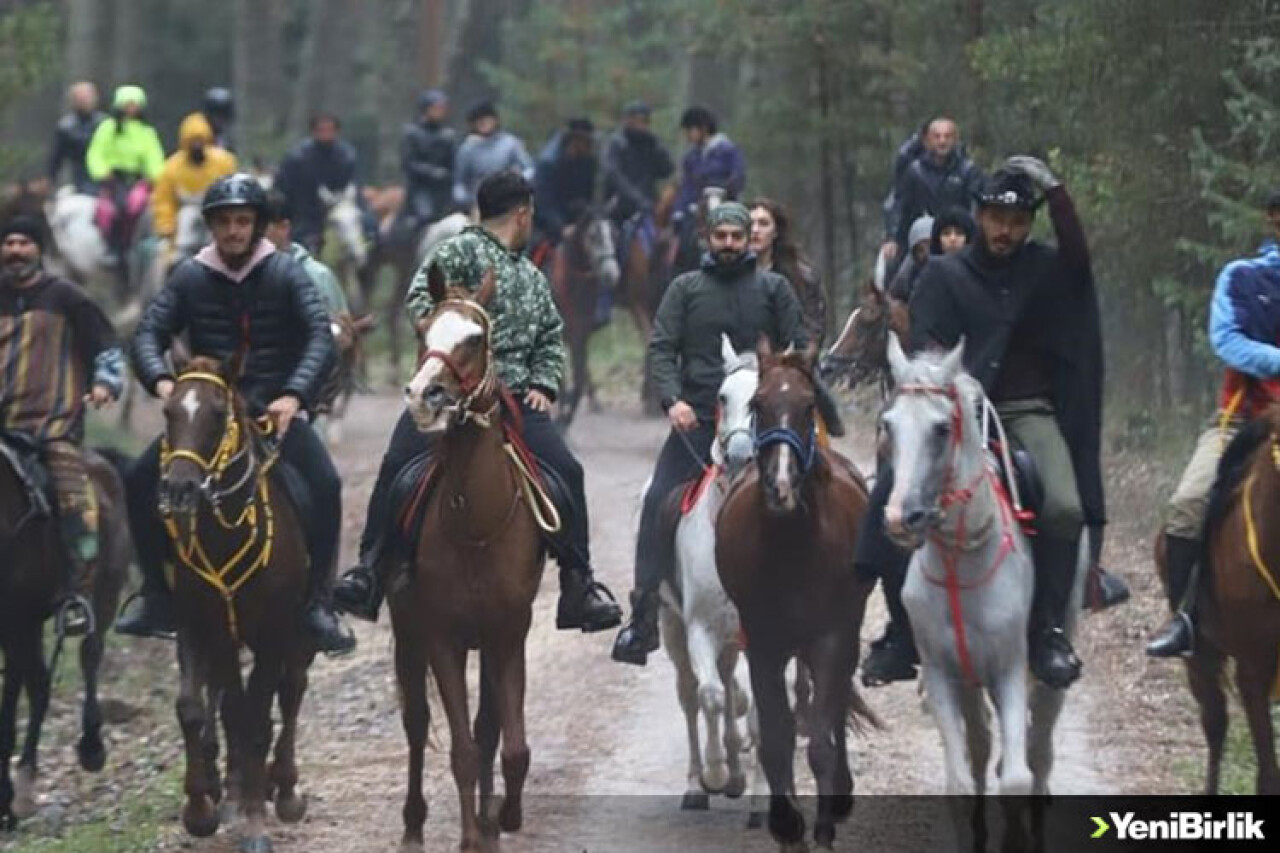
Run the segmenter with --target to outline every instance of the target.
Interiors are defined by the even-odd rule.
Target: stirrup
[[[60,639],[79,636],[86,637],[97,633],[96,616],[90,603],[81,594],[73,594],[63,599],[54,615],[54,625],[55,635]],[[83,630],[68,631],[76,625],[71,622],[70,616],[76,610],[80,611],[84,617]]]

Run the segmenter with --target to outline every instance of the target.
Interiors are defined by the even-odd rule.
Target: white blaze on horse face
[[[427,350],[452,354],[457,347],[468,340],[483,335],[483,328],[475,321],[455,311],[449,311],[438,317],[427,330],[425,344]],[[427,408],[424,393],[439,381],[440,376],[448,368],[440,358],[432,356],[427,358],[408,386],[406,403],[415,413],[426,414]]]
[[[201,403],[194,388],[188,388],[181,401],[180,405],[186,414],[189,421],[194,422],[196,415],[201,407]]]

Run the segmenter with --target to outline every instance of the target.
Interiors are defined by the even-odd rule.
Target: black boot
[[[172,596],[163,579],[163,568],[158,564],[140,558],[138,562],[144,577],[141,589],[124,603],[120,617],[116,620],[115,631],[120,634],[146,638],[173,639],[176,635],[176,621],[173,609]]]
[[[1146,654],[1153,657],[1170,657],[1194,654],[1195,627],[1193,615],[1201,552],[1201,541],[1167,534],[1165,538],[1169,602],[1175,614],[1146,647]]]
[[[1079,557],[1077,543],[1041,535],[1035,544],[1036,574],[1030,632],[1030,669],[1041,682],[1054,689],[1066,689],[1080,676],[1081,664],[1065,631],[1067,609],[1070,603]]]
[[[1132,595],[1128,586],[1120,576],[1110,573],[1100,565],[1096,565],[1091,568],[1086,591],[1086,607],[1093,612],[1101,612],[1128,601]]]
[[[919,660],[912,633],[908,624],[891,619],[886,625],[883,635],[871,643],[870,650],[862,666],[862,684],[867,687],[879,687],[897,681],[910,681],[916,679]]]
[[[631,595],[632,614],[630,620],[620,631],[613,646],[612,657],[615,661],[643,666],[647,663],[647,655],[659,648],[660,643],[657,623],[659,602],[657,593],[643,590],[634,590]]]
[[[345,572],[333,589],[333,599],[335,607],[341,611],[368,622],[376,622],[384,595],[382,581],[377,568],[378,562],[362,557],[358,564]]]
[[[585,633],[597,632],[617,627],[621,622],[621,609],[610,591],[601,583],[595,580],[593,571],[588,567],[577,567],[570,569],[562,568],[560,574],[561,592],[557,608],[556,627],[561,630],[580,630]]]
[[[330,592],[329,572],[322,562],[312,560],[310,586],[305,618],[307,628],[316,642],[318,650],[330,656],[340,656],[352,652],[356,647],[356,639],[335,612]]]

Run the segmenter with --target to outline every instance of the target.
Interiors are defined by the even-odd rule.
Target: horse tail
[[[856,734],[866,734],[871,729],[883,730],[885,726],[882,720],[867,703],[857,688],[856,683],[851,685],[848,719],[850,727]]]

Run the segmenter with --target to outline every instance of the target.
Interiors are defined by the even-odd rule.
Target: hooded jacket
[[[700,146],[691,148],[685,155],[682,164],[682,176],[676,210],[682,211],[699,202],[702,191],[709,187],[723,187],[731,198],[737,198],[744,189],[746,182],[746,166],[745,159],[739,148],[724,133],[717,133]]]
[[[558,241],[564,228],[571,225],[584,208],[592,204],[599,162],[594,152],[584,157],[571,159],[566,152],[567,131],[561,130],[554,135],[540,153],[536,163],[534,186],[535,192],[534,216],[536,224],[543,233]]]
[[[182,122],[179,132],[179,151],[168,158],[157,180],[152,200],[155,232],[159,237],[172,238],[177,230],[177,214],[185,199],[198,203],[209,186],[219,178],[235,173],[237,169],[237,160],[233,154],[213,144],[214,134],[206,119],[199,113],[192,113]],[[204,159],[199,163],[193,162],[189,148],[197,141],[204,142]]]
[[[101,182],[111,177],[115,172],[138,177],[154,182],[164,165],[165,155],[158,135],[153,127],[140,119],[117,118],[113,116],[105,119],[97,126],[87,151],[85,161],[89,176],[95,181]]]
[[[476,190],[483,179],[492,174],[509,169],[518,169],[527,179],[534,175],[534,162],[519,138],[503,130],[498,130],[488,136],[473,134],[466,137],[457,152],[454,170],[454,199],[456,203],[468,208],[474,203]]]

